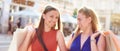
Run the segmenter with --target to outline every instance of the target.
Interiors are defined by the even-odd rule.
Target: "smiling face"
[[[55,26],[58,20],[59,16],[59,12],[56,10],[52,10],[50,11],[45,14],[43,14],[43,18],[44,20],[46,25],[52,28],[53,27]]]
[[[87,29],[87,27],[91,25],[91,17],[86,17],[86,15],[82,13],[78,13],[77,19],[77,23],[80,29],[83,31]]]
[[[99,26],[98,23],[99,23],[96,15],[93,10],[85,7],[84,7],[80,9],[78,13],[77,20],[78,24],[77,22],[78,26],[78,28],[83,31],[84,31],[90,26],[91,26],[93,33],[99,30]],[[78,32],[78,29],[77,30]]]

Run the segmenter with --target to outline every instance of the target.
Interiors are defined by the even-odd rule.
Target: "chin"
[[[55,27],[52,25],[50,25],[50,27]]]

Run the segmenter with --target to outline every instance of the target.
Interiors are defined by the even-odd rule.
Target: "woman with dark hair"
[[[20,28],[21,26],[21,18],[22,17],[18,18],[17,23],[17,28]]]
[[[28,34],[27,34],[25,39],[19,47],[18,50],[21,51],[56,51],[57,47],[58,44],[60,50],[62,51],[66,51],[66,48],[64,40],[64,36],[63,36],[61,31],[59,30],[61,29],[60,22],[60,15],[59,11],[55,8],[50,6],[47,6],[43,12],[42,14],[38,28],[36,30],[31,26],[32,27],[28,27],[29,31]],[[57,25],[57,29],[55,28]]]
[[[106,47],[105,42],[105,37],[101,34],[100,34],[99,30],[97,17],[95,13],[93,12],[94,11],[88,8],[84,7],[82,8],[78,11],[77,22],[78,27],[77,27],[75,32],[72,36],[68,44],[67,48],[71,51],[105,51],[105,45]]]
[[[13,29],[12,26],[13,26],[12,23],[14,22],[11,21],[12,17],[9,17],[8,24],[8,34],[12,34],[13,33]]]

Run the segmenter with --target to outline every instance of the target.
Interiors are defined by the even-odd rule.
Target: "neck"
[[[43,24],[46,26],[44,26],[44,30],[45,32],[49,32],[51,30],[51,26],[50,28],[47,24]]]
[[[89,35],[93,34],[92,29],[91,25],[90,27],[89,25],[83,32],[82,34],[85,35]]]

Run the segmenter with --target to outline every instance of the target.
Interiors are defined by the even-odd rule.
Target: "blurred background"
[[[8,48],[11,40],[12,40],[12,37],[13,33],[16,29],[17,28],[23,28],[28,24],[32,24],[30,23],[34,24],[35,27],[37,27],[40,19],[41,14],[44,9],[46,5],[50,5],[54,6],[59,9],[61,15],[61,19],[63,24],[63,32],[65,36],[65,40],[68,41],[69,36],[74,30],[76,26],[77,20],[76,18],[77,12],[81,7],[86,6],[92,8],[96,13],[100,21],[101,27],[101,28],[103,31],[106,30],[112,30],[119,38],[120,32],[120,0],[0,0],[0,51],[7,51]]]

